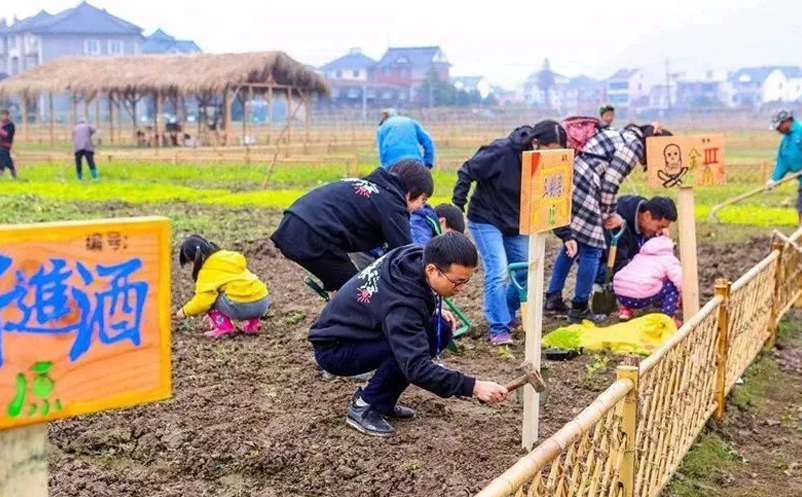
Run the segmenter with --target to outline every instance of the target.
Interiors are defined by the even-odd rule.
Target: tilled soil
[[[466,400],[442,399],[412,386],[401,399],[418,411],[416,420],[396,423],[397,433],[387,440],[363,436],[343,423],[348,403],[358,381],[325,378],[314,362],[306,335],[323,302],[302,285],[303,272],[276,252],[269,240],[244,240],[231,247],[246,252],[251,268],[268,281],[275,304],[259,335],[216,340],[204,337],[201,320],[173,321],[173,398],[168,401],[50,424],[51,494],[55,497],[118,496],[122,497],[247,496],[470,496],[523,455],[520,445],[521,404],[512,401],[496,407]],[[541,434],[547,437],[589,404],[614,375],[615,358],[597,377],[588,376],[586,367],[594,358],[580,357],[571,361],[550,363],[550,395],[541,412]],[[470,335],[460,339],[460,351],[443,356],[447,365],[485,379],[508,380],[523,356],[523,346],[510,349],[517,358],[501,356],[486,340],[487,328],[481,316],[481,270],[470,287],[457,301],[476,324]],[[735,278],[768,253],[768,239],[754,239],[752,243],[701,245],[699,265],[702,294],[709,297],[715,277]],[[192,290],[189,274],[174,268],[173,304],[187,301]],[[565,322],[551,317],[544,322],[544,332]],[[548,259],[553,259],[557,246],[550,242]]]

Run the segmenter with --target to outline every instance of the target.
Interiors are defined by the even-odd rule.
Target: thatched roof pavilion
[[[152,95],[160,110],[163,98],[174,99],[188,95],[194,96],[203,104],[222,94],[224,99],[225,129],[230,129],[232,98],[252,98],[254,92],[269,93],[271,101],[273,91],[286,92],[288,104],[292,103],[293,93],[297,94],[298,106],[304,103],[308,115],[311,94],[328,94],[329,89],[324,79],[308,67],[280,51],[228,54],[188,54],[144,55],[125,57],[64,57],[42,65],[22,74],[0,81],[0,95],[20,95],[25,106],[28,100],[47,94],[52,102],[52,95],[67,92],[72,94],[74,102],[88,102],[103,94],[112,102],[122,103],[136,122],[136,103],[145,96]],[[158,133],[158,110],[155,126]]]

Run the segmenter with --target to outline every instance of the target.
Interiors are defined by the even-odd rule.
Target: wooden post
[[[639,394],[639,367],[631,365],[621,365],[616,368],[617,379],[628,379],[632,381],[633,387],[624,398],[622,413],[622,430],[626,436],[622,466],[620,470],[619,482],[623,487],[622,497],[634,497],[635,472],[635,461],[637,442],[637,425]]]
[[[540,371],[541,363],[542,314],[543,306],[545,255],[545,242],[547,234],[538,233],[529,236],[529,265],[527,283],[527,301],[525,305],[526,312],[522,312],[522,320],[525,332],[525,360],[531,361],[536,371]],[[539,423],[539,395],[530,384],[524,387],[522,445],[528,452],[532,450],[538,439]]]
[[[231,143],[230,137],[231,133],[231,109],[232,105],[231,92],[227,86],[224,91],[224,124],[225,130],[223,144],[227,146]]]
[[[115,145],[114,129],[115,131],[114,114],[114,101],[113,97],[110,92],[107,96],[108,109],[109,123],[109,142],[111,145]]]
[[[769,177],[769,173],[766,160],[762,160],[761,163],[761,181],[762,183],[766,183],[768,181]]]
[[[54,106],[53,95],[52,91],[48,93],[48,103],[49,125],[49,137],[51,149],[55,144],[55,123]]]
[[[289,146],[291,144],[292,122],[292,88],[287,88],[287,121],[286,125],[287,127],[286,142]]]
[[[776,342],[776,338],[780,309],[780,293],[782,288],[782,284],[784,280],[783,259],[785,244],[782,240],[774,240],[772,244],[772,251],[780,251],[776,263],[774,289],[769,327],[769,335],[764,346],[768,348],[773,348]]]
[[[89,99],[84,100],[84,119],[86,123],[90,123],[89,116],[89,106],[94,97]]]
[[[157,90],[155,97],[155,112],[154,123],[155,147],[157,151],[161,146],[161,140],[160,123],[162,111],[162,94],[161,90]]]
[[[101,116],[101,104],[100,102],[101,98],[101,94],[98,93],[94,100],[95,102],[95,126],[97,129],[101,129],[101,125],[102,121]]]
[[[729,341],[729,305],[731,289],[731,284],[728,280],[719,278],[715,283],[715,295],[723,297],[723,301],[718,309],[717,349],[716,360],[716,398],[717,406],[714,415],[715,420],[719,422],[723,419],[725,411],[726,383],[727,362]]]
[[[23,143],[29,143],[28,124],[28,99],[27,95],[23,95],[21,102],[22,110],[21,108],[22,118],[22,139]]]
[[[72,97],[72,119],[71,126],[73,127],[77,124],[78,120],[77,98],[75,94],[73,92]]]
[[[48,427],[46,423],[0,431],[0,496],[17,497],[47,497],[48,493],[47,442]]]
[[[246,142],[250,145],[250,137],[253,132],[253,101],[254,95],[252,86],[248,86],[248,95],[246,119],[247,119],[246,134],[248,138]]]
[[[269,85],[268,90],[268,121],[266,142],[268,145],[270,144],[272,127],[273,127],[275,118],[274,113],[274,104],[273,100],[274,96],[273,91],[273,87]]]
[[[694,201],[693,186],[681,186],[678,193],[678,227],[680,250],[680,257],[682,265],[683,279],[682,297],[683,301],[683,316],[686,321],[692,317],[699,311],[700,305],[699,299],[698,270],[695,217],[694,212]]]
[[[310,141],[311,116],[310,103],[310,97],[308,92],[303,94],[303,98],[305,109],[305,146],[308,146]]]

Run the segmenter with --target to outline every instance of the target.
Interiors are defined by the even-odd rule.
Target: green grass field
[[[0,178],[0,203],[3,207],[2,222],[16,222],[28,217],[19,210],[40,204],[53,211],[61,219],[87,211],[86,205],[110,202],[120,202],[139,205],[138,211],[159,213],[167,204],[188,203],[226,208],[256,208],[279,209],[285,208],[307,191],[317,186],[343,178],[347,173],[343,164],[284,164],[276,166],[263,189],[269,170],[268,165],[208,164],[198,165],[186,164],[131,162],[99,162],[100,180],[79,182],[75,177],[72,164],[20,164],[20,182]],[[696,213],[699,220],[705,220],[713,206],[729,198],[761,185],[763,179],[759,164],[760,160],[771,162],[773,144],[768,139],[750,140],[747,135],[738,135],[732,139],[736,145],[728,145],[727,160],[730,165],[727,186],[696,188]],[[735,206],[724,209],[719,216],[723,223],[760,226],[791,226],[797,224],[797,216],[793,209],[797,183],[791,182],[769,193],[759,195]],[[452,168],[434,168],[435,194],[432,203],[448,202],[457,175]],[[651,191],[646,185],[644,173],[637,171],[622,185],[621,194],[636,193],[646,196],[659,193],[673,195],[672,191]],[[376,159],[373,150],[360,150],[359,174],[366,174],[373,169]],[[466,160],[472,151],[462,148],[441,148],[439,155]],[[76,202],[85,206],[79,209],[74,206]]]

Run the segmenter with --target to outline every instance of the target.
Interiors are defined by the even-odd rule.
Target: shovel
[[[590,308],[593,313],[607,315],[615,311],[617,302],[615,294],[611,286],[611,282],[617,251],[618,242],[626,228],[625,222],[619,229],[617,233],[614,233],[611,239],[604,284],[601,290],[594,293],[591,298]]]

